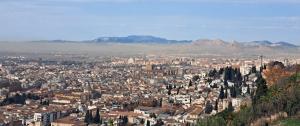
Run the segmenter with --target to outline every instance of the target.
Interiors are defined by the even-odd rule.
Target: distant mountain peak
[[[274,44],[280,44],[278,45],[285,46],[294,47],[298,47],[298,46],[287,42],[279,41],[281,42],[277,42]]]
[[[202,46],[206,45],[215,46],[223,45],[227,45],[229,43],[227,42],[226,42],[220,39],[213,40],[207,39],[200,39],[192,42],[194,43],[192,44],[200,45],[204,45]]]
[[[259,40],[257,41],[253,41],[251,42],[260,43],[271,44],[272,42],[268,40]]]
[[[272,42],[265,40],[261,41],[257,41],[249,42],[245,43],[245,45],[256,46],[260,46],[275,47],[288,47],[292,48],[291,47],[295,48],[299,46],[286,42],[281,42],[283,41],[279,42]]]
[[[164,38],[152,36],[150,35],[128,35],[130,36],[122,37],[100,37],[94,40],[93,41],[93,42],[102,43],[158,43],[162,44],[175,43],[188,43],[192,41],[186,40],[169,40]]]

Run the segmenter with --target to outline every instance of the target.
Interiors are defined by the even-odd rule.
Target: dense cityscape
[[[268,88],[280,78],[287,77],[296,73],[298,68],[294,68],[300,59],[272,59],[262,56],[254,58],[207,58],[185,57],[159,56],[139,56],[137,57],[104,57],[100,58],[96,61],[76,61],[46,60],[41,58],[11,57],[2,57],[0,65],[0,94],[1,98],[0,107],[0,125],[56,126],[115,125],[119,126],[126,125],[140,125],[151,126],[168,125],[172,126],[183,125],[202,125],[198,120],[207,119],[225,111],[239,112],[242,109],[253,104],[253,100],[254,94],[258,94],[260,80],[266,79]],[[204,124],[207,125],[222,125],[220,124]],[[274,120],[280,117],[272,117]]]

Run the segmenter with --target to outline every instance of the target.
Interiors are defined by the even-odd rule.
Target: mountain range
[[[222,40],[218,39],[214,40],[207,39],[191,40],[171,40],[164,38],[146,35],[129,35],[131,36],[121,37],[100,37],[92,40],[80,41],[57,40],[52,40],[48,41],[45,42],[61,43],[75,42],[88,43],[109,43],[130,44],[189,44],[205,46],[218,46],[239,47],[258,47],[277,48],[299,48],[299,46],[286,42],[273,42],[265,40],[261,41],[242,42],[232,41],[234,42],[229,42]],[[35,41],[38,42],[44,42],[46,41]]]
[[[278,57],[279,56],[300,56],[300,46],[285,42],[257,41],[246,42],[230,41],[226,41],[218,39],[213,40],[209,39],[189,40],[171,40],[159,37],[149,36],[132,35],[125,37],[100,37],[95,39],[80,41],[58,40],[44,40],[38,41],[16,42],[0,42],[0,53],[6,54],[10,53],[15,54],[51,54],[55,53],[70,54],[86,54],[98,56],[109,55],[113,56],[128,55],[139,55],[154,54],[163,55],[182,55],[209,56],[247,56],[266,55]]]
[[[216,39],[218,40],[211,40],[204,39],[200,40],[197,40],[192,42],[192,44],[206,46],[220,46],[237,47],[254,47],[258,47],[275,48],[300,48],[298,47],[300,46],[296,45],[286,42],[272,42],[264,40],[263,41],[259,41],[243,42],[239,42],[235,41],[231,42],[227,42],[222,40]]]

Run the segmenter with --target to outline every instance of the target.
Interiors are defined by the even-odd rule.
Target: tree
[[[151,121],[147,120],[146,126],[151,126],[150,123],[150,122]]]
[[[150,118],[156,118],[156,114],[154,113],[150,113],[149,117],[150,115]]]
[[[267,87],[265,79],[260,75],[259,75],[256,81],[257,87],[256,94],[254,98],[255,103],[257,99],[258,100],[261,96],[263,96],[267,93],[268,89],[268,87]]]
[[[198,75],[194,75],[196,76],[193,76],[192,80],[195,81],[196,81],[200,79],[200,76]]]
[[[189,84],[188,86],[191,87],[192,85],[192,81],[190,79]]]
[[[217,70],[215,69],[211,70],[210,70],[208,74],[209,77],[216,77],[217,73]]]
[[[237,96],[235,87],[230,87],[230,93],[231,97],[235,98]]]
[[[25,98],[23,97],[21,97],[23,96],[18,93],[16,93],[16,95],[14,97],[14,103],[19,104],[25,104]]]
[[[255,66],[252,66],[250,73],[251,72],[252,73],[256,73],[257,71]]]
[[[93,118],[92,111],[90,111],[88,117],[88,121],[89,123],[93,123]]]
[[[173,89],[172,85],[167,85],[168,95],[171,95],[171,90]]]
[[[226,80],[224,80],[224,86],[227,87],[228,87],[228,81]]]
[[[145,123],[144,119],[141,119],[140,122],[140,124],[144,124]]]
[[[228,91],[226,87],[225,89],[225,95],[224,95],[226,99],[228,96]]]
[[[89,115],[90,111],[88,109],[85,115],[84,121],[85,123],[89,123],[89,117],[90,113]]]
[[[112,119],[108,119],[110,120],[108,122],[109,126],[113,126],[114,123]]]
[[[164,122],[160,119],[159,118],[154,126],[163,126],[164,124]]]
[[[276,84],[277,82],[285,78],[292,76],[292,73],[286,70],[283,65],[280,65],[270,66],[270,64],[267,70],[263,71],[265,78],[266,81],[269,87],[270,86]],[[291,68],[294,69],[296,68]]]
[[[218,100],[216,100],[214,110],[218,111]]]
[[[220,68],[219,72],[217,73],[220,75],[224,73],[224,68]]]
[[[234,69],[233,71],[232,67],[226,67],[225,70],[224,81],[227,82],[229,80],[233,80],[233,78],[235,74]]]
[[[96,114],[94,118],[94,123],[99,124],[100,122],[100,115],[99,108],[97,108]]]
[[[237,83],[238,82],[242,82],[243,78],[241,72],[240,74],[240,70],[238,70],[236,74]]]
[[[205,109],[205,113],[208,114],[210,114],[212,112],[213,108],[212,103],[211,105],[210,101],[207,101]]]
[[[227,108],[229,112],[233,112],[234,110],[234,106],[233,108],[231,100],[228,104],[228,108]]]
[[[160,98],[159,105],[159,107],[162,107],[163,99],[164,98]]]
[[[222,85],[221,87],[219,97],[220,99],[224,99],[225,97],[224,93],[224,89]]]
[[[247,94],[250,94],[250,87],[251,86],[247,85]]]
[[[171,89],[168,90],[168,95],[171,95]]]
[[[266,86],[266,83],[261,76],[260,76],[258,72],[257,87],[259,88],[254,91],[247,91],[250,92],[252,100],[252,106],[240,106],[240,111],[234,112],[234,108],[231,101],[228,103],[228,107],[223,111],[217,113],[216,115],[208,117],[208,119],[200,119],[197,125],[200,126],[208,126],[206,125],[217,126],[221,125],[223,126],[227,125],[240,126],[245,126],[262,117],[267,116],[267,117],[271,115],[276,114],[279,112],[287,112],[288,116],[292,116],[296,115],[299,110],[300,102],[300,84],[298,79],[300,79],[300,75],[292,77],[286,78],[280,81],[269,87]],[[215,120],[218,117],[220,121]],[[214,123],[218,121],[220,123]],[[261,123],[264,125],[266,124]]]
[[[41,102],[41,105],[44,105],[49,106],[49,100],[45,100]]]
[[[128,118],[129,117],[125,116],[124,115],[123,120],[124,125],[126,125],[128,122]]]

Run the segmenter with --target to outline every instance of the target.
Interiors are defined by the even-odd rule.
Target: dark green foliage
[[[171,90],[169,88],[168,93],[168,95],[171,95]]]
[[[205,108],[205,112],[206,114],[210,114],[212,111],[213,110],[213,106],[210,101],[207,101]]]
[[[228,80],[224,80],[224,85],[227,89],[228,85]]]
[[[296,81],[298,77],[299,79],[299,76],[294,75],[291,77],[287,78],[280,81],[276,84],[271,87],[265,95],[260,97],[260,99],[256,100],[255,104],[254,109],[257,115],[263,115],[267,114],[269,115],[280,111],[284,111],[288,113],[288,115],[293,115],[300,111],[300,83]]]
[[[120,124],[123,126],[127,125],[128,121],[128,117],[126,116],[120,116],[119,119],[120,119],[122,123]]]
[[[154,126],[163,126],[164,124],[164,122],[160,119],[159,118]]]
[[[156,114],[154,113],[150,113],[149,117],[150,115],[150,118],[156,118]]]
[[[100,120],[100,115],[99,108],[97,108],[96,114],[94,118],[94,123],[99,124],[101,119]]]
[[[173,89],[172,84],[171,86],[170,84],[166,86],[166,88],[168,91],[168,95],[171,95],[171,90]]]
[[[195,77],[194,75],[192,79],[194,82],[200,79],[200,76],[198,75],[195,75]]]
[[[250,107],[246,107],[246,108],[241,109],[239,112],[234,114],[234,117],[232,121],[232,125],[237,126],[244,126],[249,124],[252,118],[253,112],[251,108]]]
[[[88,122],[93,123],[93,118],[94,120],[92,113],[92,111],[88,113]]]
[[[224,78],[224,83],[225,87],[228,87],[228,81],[233,82],[238,84],[239,87],[242,83],[243,79],[242,73],[241,75],[239,68],[238,70],[237,68],[233,69],[232,67],[226,67],[224,71],[224,76],[223,80]]]
[[[267,91],[268,91],[268,87],[267,87],[265,79],[263,78],[261,74],[259,74],[257,79],[256,81],[257,87],[255,95],[253,98],[253,102],[251,103],[256,104],[259,99],[263,96],[266,95]]]
[[[225,123],[221,126],[229,125],[236,126],[243,126],[248,125],[252,122],[256,121],[262,117],[268,117],[279,112],[287,112],[290,117],[296,114],[300,111],[300,85],[299,80],[300,76],[294,75],[285,79],[283,79],[272,86],[268,88],[264,79],[259,75],[258,76],[257,85],[257,89],[255,93],[252,97],[252,106],[241,107],[241,110],[238,112],[233,112],[233,108],[231,103],[229,103],[228,108],[221,112],[205,120],[198,121],[198,125],[202,126],[214,125],[211,120],[218,118],[224,119]],[[251,91],[247,91],[248,93]]]
[[[144,119],[141,119],[140,122],[140,124],[144,124],[145,123]]]
[[[197,126],[226,126],[226,121],[224,120],[225,119],[219,116],[213,116],[209,118],[206,118],[198,120]]]
[[[92,111],[87,110],[86,114],[85,115],[84,122],[89,124],[92,123],[100,123],[101,121],[100,116],[100,112],[99,114],[98,112],[99,115],[97,115],[97,112],[96,115],[97,116],[99,116],[99,117],[97,120],[96,117],[94,119],[92,112]]]
[[[189,84],[188,86],[190,86],[188,87],[192,86],[192,81],[190,79]]]
[[[26,99],[29,99],[36,100],[40,99],[40,97],[36,95],[28,93],[28,94],[23,93],[21,96],[19,93],[16,93],[14,96],[10,97],[6,96],[6,97],[1,103],[0,101],[0,106],[2,106],[12,104],[25,104]]]
[[[39,104],[44,105],[48,106],[49,104],[49,100],[43,100],[45,101],[40,101],[42,102]]]
[[[228,104],[228,108],[227,108],[229,112],[233,112],[234,111],[234,107],[232,106],[232,102],[229,102]]]
[[[209,71],[208,76],[211,77],[217,77],[218,75],[218,73],[216,69],[212,69],[214,70]]]
[[[191,126],[191,123],[187,122],[186,121],[185,126]]]
[[[251,69],[250,73],[256,73],[257,71],[255,66],[254,65]]]
[[[162,107],[163,100],[164,99],[160,98],[159,103],[159,107]]]
[[[222,85],[220,91],[219,95],[219,99],[224,99],[225,98],[224,89]]]
[[[99,92],[93,91],[92,94],[92,99],[96,99],[101,98],[101,93]]]
[[[228,90],[226,88],[225,91],[224,97],[227,98],[228,96]]]
[[[218,100],[216,100],[214,110],[218,111]]]
[[[219,76],[220,75],[224,73],[224,68],[220,68],[218,72]]]
[[[225,71],[224,77],[224,81],[233,80],[234,73],[234,69],[233,71],[232,67],[226,67],[224,73]]]
[[[236,92],[236,97],[242,94],[242,90],[241,86],[234,86],[235,94]]]
[[[247,94],[251,95],[250,94],[251,92],[250,91],[250,87],[251,86],[247,85]]]
[[[89,123],[89,119],[90,121],[89,116],[90,111],[88,109],[87,112],[85,114],[84,122],[87,123]]]
[[[13,99],[16,105],[17,104],[25,104],[25,99],[27,99],[18,93],[14,96],[14,99]]]
[[[234,98],[236,98],[236,96],[237,96],[235,87],[230,87],[230,96]]]
[[[150,126],[150,122],[151,121],[147,120],[146,126]]]

